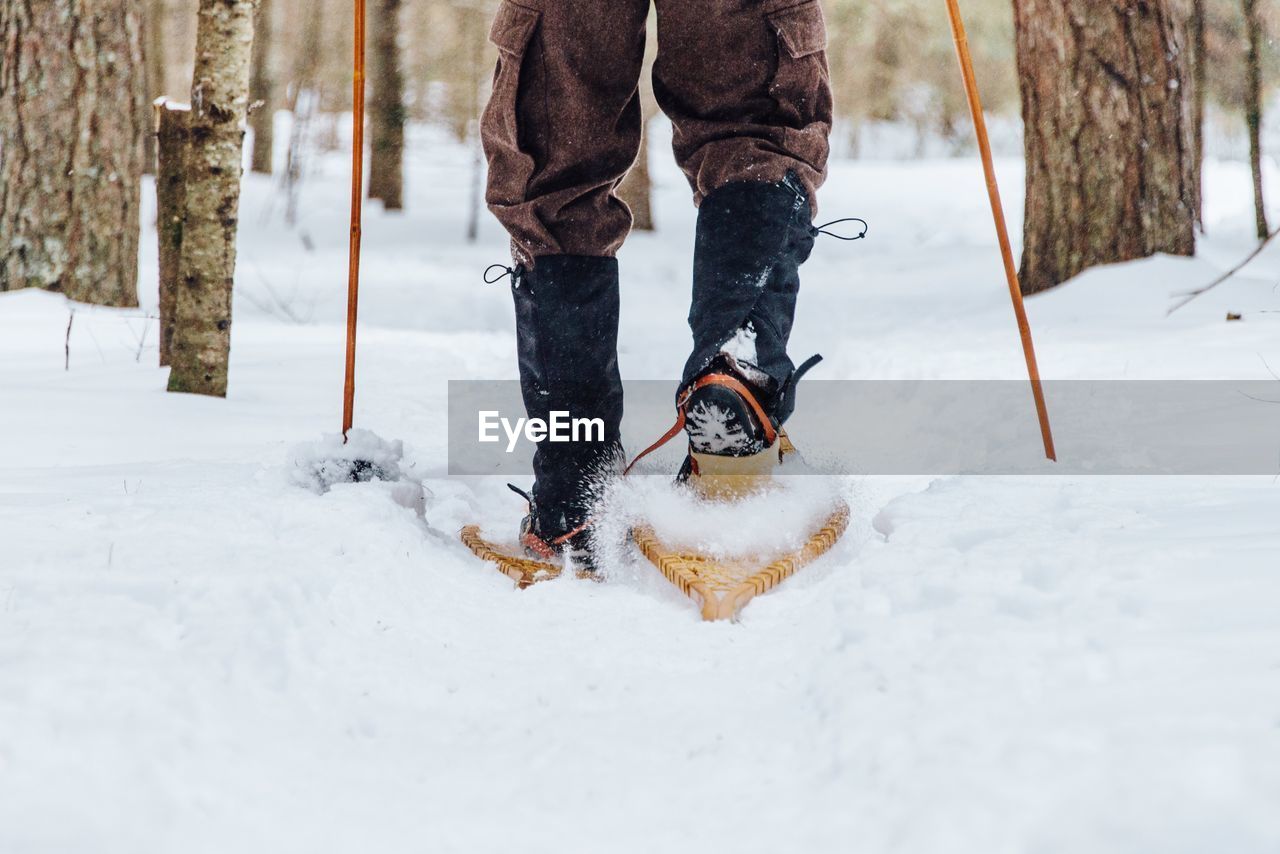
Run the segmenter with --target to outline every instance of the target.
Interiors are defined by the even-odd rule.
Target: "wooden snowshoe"
[[[562,572],[562,566],[553,563],[526,556],[513,547],[491,542],[483,537],[478,526],[470,525],[463,528],[460,534],[461,541],[481,560],[491,563],[501,572],[516,582],[518,588],[523,589],[529,587],[538,582],[557,578]]]
[[[704,621],[732,620],[751,599],[770,590],[831,549],[845,532],[849,519],[849,508],[841,501],[800,548],[777,557],[767,563],[742,560],[721,560],[693,551],[674,549],[665,545],[650,526],[638,526],[632,530],[632,537],[643,555],[670,581],[699,605]]]
[[[480,559],[493,565],[501,572],[516,582],[518,589],[524,589],[539,582],[551,580],[560,576],[564,568],[559,564],[526,555],[521,547],[490,541],[482,535],[479,526],[470,525],[463,528],[460,533],[460,540]],[[576,573],[578,578],[588,580],[599,580],[598,573],[581,570]]]
[[[638,526],[630,533],[639,550],[667,579],[699,605],[704,620],[734,619],[742,608],[754,597],[770,590],[831,549],[846,531],[850,509],[841,501],[800,548],[766,562],[752,562],[745,560],[721,560],[686,550],[673,549],[665,545],[650,526]],[[559,565],[518,554],[512,547],[492,542],[483,537],[477,525],[463,527],[459,538],[480,559],[493,565],[522,589],[561,576],[563,569]],[[579,573],[579,577],[596,578],[592,573]]]
[[[643,555],[684,593],[700,605],[702,618],[709,621],[731,619],[754,597],[768,591],[831,549],[846,531],[850,512],[847,504],[840,500],[799,549],[761,561],[719,559],[693,551],[668,547],[649,525],[633,527],[632,538]],[[777,465],[784,456],[796,452],[784,431],[780,431],[775,443],[760,453],[749,457],[720,457],[694,453],[688,485],[706,501],[734,501],[750,493],[768,489]]]
[[[840,500],[799,549],[764,560],[724,560],[690,550],[668,547],[650,525],[637,525],[630,533],[639,550],[666,578],[699,604],[704,621],[734,619],[743,606],[756,596],[771,589],[831,549],[846,531],[849,519],[849,506]],[[740,457],[699,453],[691,447],[685,469],[687,485],[706,501],[731,502],[757,492],[769,490],[779,465],[797,450],[782,427],[774,427],[750,391],[731,375],[711,374],[695,383],[690,392],[702,385],[718,382],[735,390],[756,409],[769,444],[759,453]],[[639,460],[677,435],[685,426],[688,391],[677,404],[678,418],[672,429],[635,459]]]
[[[771,589],[832,549],[847,530],[850,512],[844,501],[838,501],[799,549],[760,560],[728,560],[667,546],[651,526],[641,524],[631,529],[631,537],[642,554],[686,595],[698,602],[704,620],[734,619],[749,600]],[[689,486],[706,501],[731,501],[770,488],[779,463],[796,450],[783,429],[773,427],[748,390],[732,377],[714,373],[699,380],[699,384],[722,383],[747,395],[765,424],[769,445],[757,454],[741,457],[694,453],[691,447],[687,466]],[[558,577],[563,569],[556,564],[519,554],[514,549],[485,540],[477,526],[466,526],[461,532],[461,539],[478,558],[490,562],[524,589],[538,582]],[[678,420],[669,432],[634,459],[624,472],[624,477],[638,461],[679,434],[685,423],[684,405],[689,392],[677,403]],[[580,577],[597,578],[594,573],[579,573]]]
[[[732,620],[751,599],[770,590],[830,550],[846,532],[850,511],[842,500],[813,531],[801,547],[766,561],[743,559],[726,560],[667,546],[651,526],[643,525],[632,528],[631,536],[641,554],[681,591],[699,605],[703,620]],[[462,542],[480,559],[494,566],[522,590],[540,582],[557,578],[563,573],[563,566],[523,555],[513,547],[487,540],[476,525],[463,527],[460,536]],[[739,487],[719,485],[720,495],[732,494]],[[580,573],[578,577],[596,579],[595,573]]]

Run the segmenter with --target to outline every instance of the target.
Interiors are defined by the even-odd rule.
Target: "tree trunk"
[[[1247,34],[1245,110],[1249,136],[1250,160],[1252,171],[1257,235],[1259,239],[1267,238],[1269,232],[1264,201],[1261,162],[1262,101],[1261,67],[1262,25],[1256,0],[1241,0]]]
[[[657,41],[656,36],[656,20],[651,13],[647,25],[648,33],[639,88],[642,117],[642,134],[636,161],[616,190],[618,197],[628,205],[632,213],[634,230],[653,231],[655,227],[652,212],[652,183],[649,168],[649,156],[648,139],[652,119],[660,112],[652,88],[652,72],[656,57]]]
[[[1182,29],[1167,0],[1014,0],[1017,54],[1022,100],[1026,162],[1026,199],[1021,284],[1030,294],[1064,282],[1091,266],[1148,256],[1159,251],[1188,256],[1194,252],[1194,185],[1188,66]]]
[[[1203,206],[1204,129],[1206,94],[1206,39],[1205,0],[1192,0],[1189,24],[1190,33],[1193,88],[1192,93],[1192,125],[1194,214],[1195,224],[1204,232]]]
[[[186,153],[189,143],[190,108],[165,101],[156,105],[157,170],[156,181],[159,264],[159,314],[160,330],[159,363],[163,367],[170,364],[175,319],[174,315],[179,276],[185,202]]]
[[[483,204],[485,163],[480,128],[480,117],[482,110],[481,90],[484,77],[484,27],[487,16],[479,9],[465,9],[464,14],[464,32],[470,46],[468,67],[469,71],[466,82],[470,96],[467,138],[472,152],[471,176],[466,237],[468,242],[474,243],[478,238],[480,220]]]
[[[286,197],[285,222],[292,228],[297,222],[297,211],[304,170],[308,128],[319,97],[318,77],[323,41],[325,3],[313,3],[303,6],[305,16],[293,58],[292,82],[288,104],[290,115],[290,134],[286,151],[285,172],[283,184]]]
[[[72,300],[118,306],[137,306],[140,182],[143,165],[142,144],[147,122],[141,19],[135,0],[0,0],[0,205],[0,291],[33,286],[63,292]]]
[[[651,200],[652,190],[648,159],[648,122],[643,128],[639,152],[636,161],[619,186],[618,195],[631,209],[634,230],[654,231]]]
[[[151,104],[164,95],[165,57],[164,45],[165,5],[164,0],[148,0],[144,19],[145,39],[145,65],[146,103]],[[143,132],[143,174],[154,174],[156,170],[156,137],[154,133]]]
[[[275,107],[274,94],[274,80],[271,68],[271,59],[273,51],[272,6],[271,0],[259,0],[259,8],[256,17],[251,65],[250,100],[253,104],[250,119],[254,140],[251,164],[252,172],[272,175],[274,138],[273,129]]]
[[[466,237],[468,243],[475,243],[478,239],[481,211],[483,204],[484,160],[483,146],[480,133],[479,120],[473,122],[474,127],[469,136],[469,141],[472,157]]]
[[[230,344],[231,314],[242,153],[256,0],[200,0],[190,119],[190,142],[186,155],[186,195],[168,390],[225,396]]]
[[[382,200],[386,210],[402,210],[404,128],[405,124],[404,85],[397,40],[401,0],[375,0],[372,17],[371,73],[372,89],[369,105],[371,158],[368,186],[369,198]]]

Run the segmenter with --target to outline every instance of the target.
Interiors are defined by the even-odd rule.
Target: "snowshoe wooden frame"
[[[718,560],[695,552],[675,550],[664,545],[650,526],[638,526],[632,530],[632,538],[642,553],[671,582],[700,606],[703,619],[709,621],[735,619],[740,610],[753,598],[770,590],[830,550],[841,538],[848,526],[850,512],[847,504],[841,502],[801,548],[779,557],[751,573],[741,561]]]
[[[493,564],[505,575],[515,581],[519,589],[524,589],[538,582],[556,578],[561,574],[562,568],[554,564],[532,558],[515,556],[506,552],[483,538],[479,526],[471,525],[463,528],[460,533],[460,539],[474,554],[482,560]]]

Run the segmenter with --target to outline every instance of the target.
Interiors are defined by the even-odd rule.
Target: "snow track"
[[[405,464],[429,488],[425,524],[381,483],[339,485],[321,496],[289,484],[288,448],[336,429],[341,383],[342,168],[329,158],[303,206],[315,253],[263,214],[271,188],[253,178],[246,185],[243,269],[227,402],[167,395],[149,332],[137,357],[146,311],[76,310],[67,372],[62,369],[68,307],[55,295],[23,292],[0,297],[0,852],[630,851],[1107,852],[1273,852],[1280,848],[1280,489],[1272,478],[848,478],[837,485],[855,511],[849,534],[835,552],[745,609],[739,624],[703,624],[692,605],[639,558],[614,561],[606,585],[565,578],[521,592],[455,542],[463,522],[510,531],[522,509],[499,480],[445,478],[445,378],[511,378],[515,355],[506,293],[479,284],[479,271],[506,251],[492,222],[475,248],[461,245],[466,154],[430,134],[435,159],[411,158],[408,217],[370,216],[357,423],[405,443]],[[974,163],[837,163],[824,210],[869,218],[876,238],[852,248],[822,246],[806,269],[796,340],[827,355],[824,377],[1019,377],[1021,363]],[[1162,258],[1099,271],[1028,304],[1048,377],[1266,377],[1263,360],[1280,369],[1275,281],[1280,255],[1267,253],[1249,274],[1165,320],[1166,294],[1212,277],[1213,263]],[[624,254],[623,374],[673,379],[684,358],[690,211],[678,175],[659,169],[658,236],[636,236]],[[1233,257],[1246,243],[1249,203],[1238,164],[1210,163],[1210,258]],[[310,322],[283,320],[263,282]],[[1222,323],[1224,307],[1251,312],[1244,323]],[[1000,164],[1011,197],[1017,164]],[[938,196],[943,181],[973,191]]]

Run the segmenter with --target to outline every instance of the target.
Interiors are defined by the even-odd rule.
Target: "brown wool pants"
[[[544,255],[612,256],[622,244],[631,227],[631,214],[614,190],[637,157],[641,132],[639,86],[649,0],[502,0],[489,37],[499,50],[492,95],[482,120],[482,138],[490,166],[486,202],[511,235],[515,260],[528,265]],[[674,156],[693,188],[695,202],[728,183],[742,181],[780,182],[792,170],[813,197],[825,174],[832,112],[824,21],[818,0],[657,0],[658,52],[652,79],[657,102],[674,124]]]

